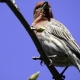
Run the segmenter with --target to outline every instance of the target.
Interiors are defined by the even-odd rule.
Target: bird
[[[46,55],[50,57],[52,61],[52,64],[57,67],[64,67],[75,66],[80,72],[80,48],[79,46],[73,37],[68,29],[59,21],[55,19],[52,12],[51,5],[50,6],[49,2],[45,1],[40,1],[42,2],[38,2],[34,8],[33,15],[33,21],[31,25],[31,28],[34,32],[42,46],[46,54]]]

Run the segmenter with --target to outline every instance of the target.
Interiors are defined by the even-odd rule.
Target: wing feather
[[[50,23],[46,25],[50,26],[51,29],[49,31],[50,33],[60,39],[64,40],[64,41],[70,50],[80,59],[80,48],[74,39],[71,34],[68,30],[63,24],[58,21],[54,19],[52,19],[51,23]]]

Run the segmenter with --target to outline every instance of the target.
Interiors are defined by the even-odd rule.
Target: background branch
[[[43,60],[47,67],[51,73],[55,80],[64,80],[62,78],[56,69],[53,65],[49,66],[50,62],[46,54],[45,53],[45,52],[42,47],[38,39],[34,33],[30,28],[29,24],[27,23],[25,19],[22,15],[18,9],[17,11],[17,9],[10,0],[0,0],[0,2],[1,2],[5,1],[6,3],[16,16],[22,24],[30,36],[33,41],[35,45]]]

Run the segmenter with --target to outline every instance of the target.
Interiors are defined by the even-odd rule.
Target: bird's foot
[[[33,60],[41,60],[40,63],[41,66],[43,66],[42,63],[43,65],[43,61],[41,57],[41,56],[37,57],[32,57]]]
[[[53,62],[52,63],[52,58],[54,58],[58,55],[50,55],[52,56],[48,56],[48,57],[50,61],[49,67],[50,66],[51,66]]]
[[[44,63],[41,57],[42,56],[36,57],[36,56],[31,58],[34,60],[41,60],[40,63],[41,66],[44,66],[42,64]],[[52,64],[52,61],[53,60],[49,59],[50,63],[49,66],[53,65]]]
[[[42,67],[43,62],[42,58],[40,57],[42,56],[36,57],[36,56],[31,58],[34,60],[41,60],[40,64]],[[58,55],[50,55],[52,56],[48,56],[50,62],[49,66],[51,66],[53,62],[52,63],[52,58],[56,57]]]
[[[52,64],[52,59],[49,59],[50,63],[49,66],[53,65]]]
[[[42,64],[44,63],[42,59],[40,62],[41,67],[42,66],[44,66]]]

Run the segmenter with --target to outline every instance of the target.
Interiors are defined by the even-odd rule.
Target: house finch
[[[41,2],[37,3],[34,9],[34,17],[32,25],[32,29],[33,29],[41,44],[47,55],[48,56],[51,58],[52,62],[53,65],[56,66],[62,67],[71,66],[75,66],[79,71],[80,69],[80,48],[74,39],[71,34],[65,26],[60,22],[54,19],[51,8],[50,4],[47,2]]]

